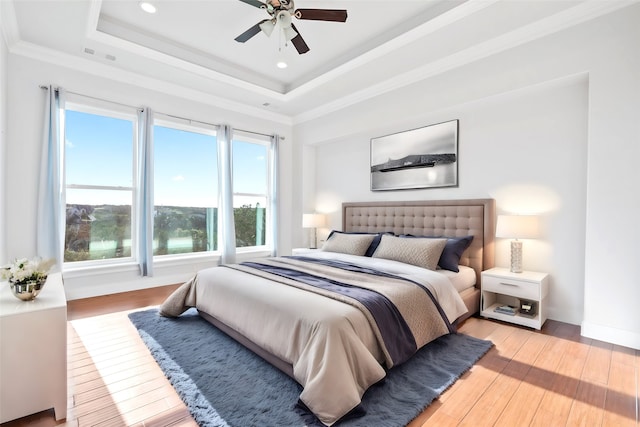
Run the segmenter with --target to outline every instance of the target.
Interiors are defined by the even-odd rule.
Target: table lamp
[[[510,271],[514,273],[522,273],[522,242],[517,239],[526,239],[537,238],[539,234],[539,217],[535,215],[499,215],[497,220],[496,237],[501,238],[512,238],[511,245],[511,262]]]
[[[326,222],[326,218],[324,214],[312,213],[310,214],[303,214],[302,223],[303,228],[309,228],[309,234],[310,232],[309,240],[309,244],[311,249],[315,249],[317,241],[317,228],[325,226]]]

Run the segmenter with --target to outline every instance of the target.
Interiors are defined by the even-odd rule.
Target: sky
[[[133,149],[134,123],[128,120],[102,116],[66,109],[65,162],[66,183],[131,188],[133,184]],[[205,207],[217,206],[217,152],[215,136],[164,127],[154,126],[154,205]],[[267,170],[267,146],[234,139],[233,154],[234,192],[266,194]],[[67,189],[67,204],[132,204],[130,191],[85,189]],[[238,198],[234,204],[256,203],[256,198]]]

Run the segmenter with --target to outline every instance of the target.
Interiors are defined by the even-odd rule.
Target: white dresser
[[[49,276],[44,287],[35,300],[26,302],[18,299],[12,295],[8,283],[0,281],[0,422],[4,422],[53,408],[56,420],[65,419],[67,414],[67,306],[61,273],[54,273]]]

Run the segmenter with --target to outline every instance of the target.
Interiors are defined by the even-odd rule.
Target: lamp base
[[[317,249],[317,232],[316,228],[310,228],[309,231],[309,248],[312,249]]]
[[[522,273],[522,242],[514,239],[511,243],[511,260],[510,271],[514,273]]]

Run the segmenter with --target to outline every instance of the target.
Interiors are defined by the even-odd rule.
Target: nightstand
[[[541,329],[547,317],[547,301],[549,290],[549,276],[545,273],[526,271],[519,273],[513,273],[507,268],[493,268],[482,272],[481,277],[481,316],[495,319],[537,329]],[[496,308],[505,305],[509,305],[517,308],[516,314],[512,315],[494,311]],[[520,308],[523,303],[532,308],[533,313],[529,314],[522,313]]]

